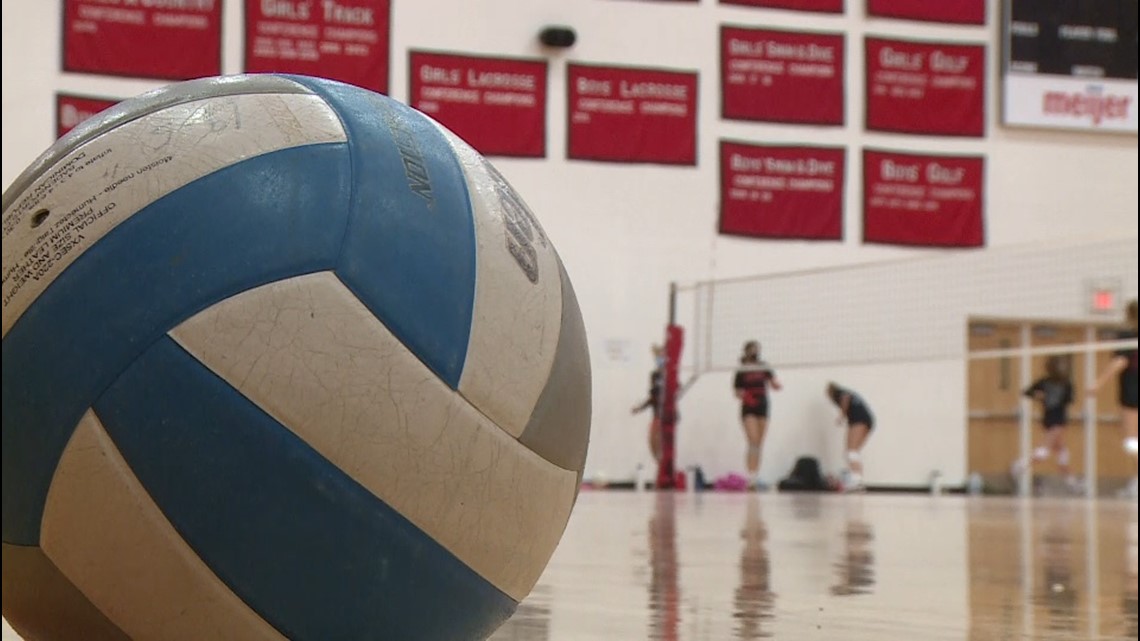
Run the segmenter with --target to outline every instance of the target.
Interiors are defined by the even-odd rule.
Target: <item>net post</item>
[[[1029,350],[1031,346],[1031,329],[1029,323],[1022,323],[1020,329],[1019,384],[1019,456],[1022,462],[1018,482],[1018,496],[1026,497],[1031,495],[1031,482],[1033,477],[1032,438],[1032,400],[1024,396],[1020,391],[1026,389],[1031,383],[1031,356]]]
[[[683,330],[676,322],[676,309],[677,287],[675,282],[670,284],[668,323],[665,341],[665,364],[660,416],[662,443],[662,454],[659,462],[656,484],[657,489],[672,489],[676,487],[675,450],[677,417],[677,399],[679,387],[679,365],[683,342]]]
[[[1096,498],[1098,490],[1098,473],[1097,468],[1096,433],[1098,421],[1096,395],[1087,391],[1094,385],[1097,377],[1096,356],[1092,343],[1096,341],[1096,330],[1091,326],[1086,328],[1085,342],[1086,342],[1084,365],[1083,386],[1086,391],[1084,404],[1085,490],[1085,497],[1090,498]]]

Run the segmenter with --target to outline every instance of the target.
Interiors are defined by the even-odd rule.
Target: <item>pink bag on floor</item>
[[[746,491],[748,488],[748,481],[745,477],[735,473],[730,473],[720,477],[714,482],[714,489],[720,491]]]

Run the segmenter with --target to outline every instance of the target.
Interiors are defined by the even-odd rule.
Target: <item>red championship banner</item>
[[[986,0],[868,0],[867,11],[870,16],[905,19],[918,21],[978,25],[984,25],[986,20]]]
[[[696,165],[696,121],[698,77],[697,73],[635,68],[604,67],[572,64],[568,66],[568,158],[576,159],[621,162]]]
[[[172,80],[181,80],[221,74],[221,0],[63,0],[63,71]]]
[[[863,157],[864,187],[864,241],[870,243],[946,247],[979,247],[985,244],[984,221],[984,157],[920,155],[864,150]]]
[[[390,1],[386,0],[324,0],[320,2],[279,0],[245,0],[245,71],[295,73],[338,80],[386,94],[389,88]]]
[[[56,137],[61,137],[81,123],[98,113],[118,103],[118,101],[109,99],[63,94],[56,94]]]
[[[866,126],[868,130],[905,133],[982,137],[985,132],[985,48],[981,45],[964,45],[941,43],[926,43],[866,38]]]
[[[721,26],[721,60],[722,118],[792,123],[835,125],[844,125],[844,36],[839,34],[802,33]]]
[[[432,116],[485,155],[527,157],[545,157],[545,141],[547,66],[545,61],[490,58],[412,51],[409,56],[410,101],[412,106]]]
[[[746,6],[764,8],[786,9],[799,11],[840,14],[844,12],[844,0],[720,0],[720,4]]]
[[[841,240],[843,231],[843,191],[845,171],[845,150],[841,148],[826,148],[759,145],[721,141],[720,149],[721,203],[719,230],[722,234],[767,238]]]

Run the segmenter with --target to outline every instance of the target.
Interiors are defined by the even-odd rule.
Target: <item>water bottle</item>
[[[635,476],[635,491],[642,492],[645,490],[645,465],[639,462],[636,467]]]
[[[930,476],[930,490],[931,494],[936,496],[943,494],[942,479],[942,473],[938,470],[933,470]]]
[[[974,472],[969,476],[967,488],[970,495],[975,496],[981,495],[984,490],[984,481],[980,473]]]

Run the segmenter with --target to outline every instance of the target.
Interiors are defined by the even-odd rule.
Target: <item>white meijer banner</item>
[[[1036,126],[1056,128],[1095,130],[1137,133],[1137,82],[1132,80],[1101,78],[1087,78],[1028,74],[1008,73],[1004,79],[1003,122],[1008,125]]]

